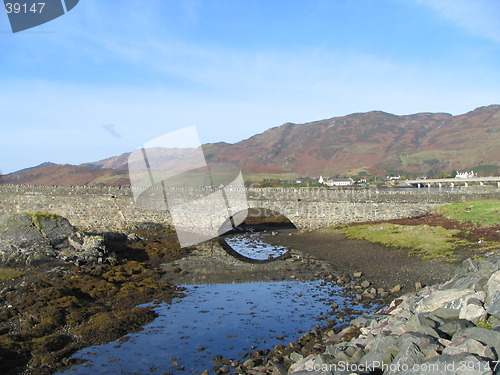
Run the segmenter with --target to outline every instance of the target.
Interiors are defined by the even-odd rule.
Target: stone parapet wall
[[[339,189],[312,189],[300,188],[280,189],[245,189],[249,207],[273,209],[287,217],[299,228],[317,228],[354,222],[389,219],[418,216],[437,206],[448,203],[481,199],[500,199],[500,190],[478,191],[459,190],[447,191],[421,189],[417,190]],[[67,218],[76,226],[84,230],[94,230],[98,231],[127,229],[142,223],[157,223],[169,226],[172,221],[162,198],[163,192],[160,188],[150,190],[148,194],[157,198],[148,200],[143,204],[136,205],[133,198],[133,188],[127,187],[13,185],[0,184],[0,216],[39,211],[56,213]],[[185,216],[186,226],[195,230],[211,224],[220,217],[227,218],[228,212],[215,207],[211,215],[205,215],[196,204],[190,204]],[[201,195],[207,195],[216,191],[212,189],[193,189],[177,188],[168,193],[190,202]]]
[[[109,187],[65,186],[12,185],[11,185],[0,185],[0,215],[10,215],[23,212],[33,212],[38,211],[55,213],[67,218],[72,224],[84,230],[95,230],[100,231],[125,229],[147,222],[170,225],[170,219],[167,211],[163,210],[156,211],[140,209],[135,206],[130,188]]]

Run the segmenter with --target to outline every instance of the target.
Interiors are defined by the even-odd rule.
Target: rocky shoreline
[[[251,352],[248,359],[240,363],[230,361],[236,373],[251,374],[322,374],[326,375],[373,374],[410,375],[426,374],[433,375],[470,374],[500,374],[498,363],[500,351],[500,257],[476,261],[468,259],[457,269],[453,278],[445,283],[423,288],[419,292],[408,293],[393,300],[389,306],[373,314],[356,318],[346,327],[339,332],[331,328],[315,329],[305,334],[296,342],[275,347],[271,352]],[[219,367],[219,372],[224,373],[230,369],[228,365]],[[341,277],[334,282],[343,282]]]
[[[234,359],[217,356],[215,373],[267,374],[280,375],[303,372],[322,374],[497,374],[495,367],[500,355],[500,259],[492,257],[477,261],[468,259],[460,266],[439,261],[425,262],[380,248],[367,252],[360,242],[349,248],[336,237],[336,254],[325,244],[338,234],[333,231],[318,231],[299,235],[269,236],[269,242],[292,242],[299,248],[304,241],[309,245],[307,251],[291,249],[289,256],[276,262],[250,266],[242,273],[239,261],[227,256],[213,241],[185,252],[179,248],[168,231],[149,225],[124,233],[80,233],[61,217],[19,215],[4,222],[0,236],[0,252],[3,264],[22,269],[21,277],[1,282],[0,299],[2,310],[0,317],[0,368],[4,374],[50,374],[56,369],[74,364],[69,358],[76,350],[94,344],[108,342],[138,329],[156,316],[150,308],[136,308],[138,304],[158,300],[169,301],[183,290],[170,283],[239,282],[261,280],[304,280],[319,279],[344,288],[344,296],[366,306],[379,304],[387,307],[369,316],[360,316],[339,329],[337,325],[352,318],[351,311],[342,311],[333,303],[330,311],[320,312],[325,325],[316,327],[295,342],[249,353],[243,358]],[[223,272],[206,272],[206,251],[214,269]],[[386,264],[395,272],[387,272]]]
[[[3,218],[0,224],[0,276],[0,373],[8,375],[21,374],[45,375],[78,362],[70,357],[79,349],[116,340],[128,333],[140,330],[143,325],[152,321],[157,316],[152,308],[136,306],[154,301],[170,301],[174,298],[182,296],[182,290],[166,280],[159,265],[187,255],[173,240],[171,234],[163,228],[148,224],[141,228],[135,228],[129,233],[87,233],[78,231],[64,218],[54,215],[40,213]]]

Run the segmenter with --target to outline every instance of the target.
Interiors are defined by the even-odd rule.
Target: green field
[[[475,223],[481,226],[489,226],[500,225],[500,200],[481,200],[483,201],[462,202],[443,206],[437,209],[436,212],[448,218],[463,222],[470,222]]]

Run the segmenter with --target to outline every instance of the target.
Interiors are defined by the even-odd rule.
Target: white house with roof
[[[326,178],[322,176],[321,175],[318,181],[318,182],[326,185],[331,187],[336,186],[348,186],[353,185],[355,181],[351,178]]]

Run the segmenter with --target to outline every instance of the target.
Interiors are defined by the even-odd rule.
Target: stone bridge
[[[382,220],[418,216],[437,206],[454,202],[484,199],[499,199],[500,189],[481,191],[462,190],[450,191],[377,189],[373,188],[365,189],[287,188],[265,188],[263,189],[244,189],[249,207],[271,209],[287,217],[297,228],[312,229],[361,221]],[[80,229],[93,231],[122,230],[144,223],[158,223],[169,226],[173,223],[168,211],[157,207],[139,208],[134,203],[132,188],[127,187],[13,185],[1,184],[0,189],[0,215],[9,215],[24,212],[42,211],[55,213],[67,218]],[[194,231],[210,222],[220,222],[227,219],[227,212],[214,211],[209,215],[198,213],[198,205],[192,204],[186,218],[189,227]],[[207,190],[207,194],[214,190]]]

